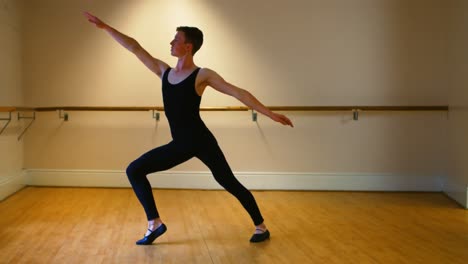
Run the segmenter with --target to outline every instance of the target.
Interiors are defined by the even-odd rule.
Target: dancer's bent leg
[[[147,178],[148,174],[155,172],[167,170],[175,166],[188,160],[193,157],[193,155],[190,150],[182,145],[173,141],[168,144],[158,147],[144,154],[129,165],[126,171],[128,178],[137,197],[144,208],[148,221],[159,218],[159,213],[157,209],[153,195],[151,186]]]

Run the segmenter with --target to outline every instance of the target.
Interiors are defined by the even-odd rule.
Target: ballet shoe
[[[167,228],[165,225],[166,224],[161,224],[161,226],[160,226],[153,231],[151,231],[149,228],[148,230],[152,232],[148,235],[146,236],[136,242],[137,245],[148,245],[152,244],[155,239],[160,236],[166,232]]]
[[[250,242],[256,243],[264,241],[270,237],[270,232],[267,230],[263,231],[265,232],[259,234],[255,234],[251,237]],[[258,230],[260,230],[259,228]]]

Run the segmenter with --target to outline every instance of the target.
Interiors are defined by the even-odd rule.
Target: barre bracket
[[[20,111],[19,113],[18,111],[18,120],[25,119],[31,119],[31,121],[30,122],[18,137],[18,141],[20,141],[23,136],[35,120],[36,116],[35,112],[33,112],[33,116],[22,116]]]
[[[158,121],[160,120],[160,115],[159,111],[157,112],[154,110],[152,110],[153,115],[152,113],[152,115],[155,120]]]
[[[253,122],[257,122],[257,112],[254,110],[252,110],[252,120]]]
[[[67,112],[66,111],[65,113],[63,109],[59,109],[59,118],[65,120],[63,121],[67,121],[69,120],[69,116]]]
[[[359,112],[362,110],[358,109],[352,109],[353,115],[353,120],[356,121],[359,119]]]
[[[7,121],[6,124],[5,124],[0,132],[1,135],[3,132],[9,124],[11,121],[11,112],[9,112],[9,117],[7,118],[0,118],[0,120],[5,121]]]

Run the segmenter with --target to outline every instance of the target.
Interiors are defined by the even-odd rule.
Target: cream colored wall
[[[196,25],[204,30],[206,39],[203,47],[196,56],[199,65],[217,70],[225,79],[252,91],[268,105],[390,104],[447,104],[446,94],[440,87],[446,84],[445,29],[446,17],[440,8],[444,1],[366,0],[322,0],[268,1],[268,5],[260,1],[220,1],[216,0],[180,1],[77,1],[46,0],[42,1],[27,1],[25,56],[27,62],[25,66],[27,94],[27,103],[38,106],[57,105],[151,105],[162,103],[159,80],[128,52],[123,49],[104,33],[91,26],[81,14],[81,10],[90,10],[115,27],[137,39],[151,54],[173,65],[176,60],[170,56],[169,46],[178,25]],[[234,99],[209,92],[204,97],[203,105],[239,105]]]
[[[447,193],[465,207],[468,208],[468,107],[468,78],[467,74],[468,64],[468,3],[465,1],[457,0],[457,7],[451,18],[453,29],[452,33],[453,43],[451,56],[453,65],[451,78],[452,86],[449,99],[450,113],[450,152],[451,156],[450,171],[444,189]]]
[[[21,89],[21,10],[18,1],[10,0],[0,0],[0,35],[2,40],[0,43],[0,62],[0,87],[1,91],[0,102],[0,106],[18,106],[23,104],[23,97]]]
[[[334,1],[252,1],[47,1],[27,1],[24,54],[26,101],[30,106],[74,105],[135,106],[162,105],[160,81],[131,54],[117,44],[106,34],[90,25],[81,14],[81,10],[89,10],[123,32],[135,37],[151,54],[173,65],[175,61],[169,54],[169,43],[178,25],[196,25],[204,30],[205,44],[196,56],[198,65],[214,69],[231,82],[249,90],[267,105],[447,105],[447,99],[446,10],[445,1],[376,1],[372,0]],[[296,125],[294,129],[280,126],[263,117],[255,124],[248,113],[203,112],[203,118],[216,135],[234,171],[397,174],[411,176],[445,176],[447,169],[447,117],[442,113],[362,113],[358,122],[352,121],[351,113],[287,113]],[[157,125],[149,113],[117,113],[71,112],[69,122],[59,121],[57,113],[42,113],[26,137],[26,168],[123,170],[128,163],[145,151],[170,140],[165,116]],[[211,90],[205,93],[202,106],[241,105],[234,99]],[[201,163],[193,160],[174,169],[185,171],[207,171]]]
[[[23,98],[21,82],[21,7],[18,1],[10,0],[0,0],[0,65],[0,106],[19,106],[23,105]],[[22,142],[17,141],[18,133],[21,126],[17,121],[15,113],[9,126],[0,136],[0,200],[1,200],[19,188],[23,183],[21,177],[21,172],[23,165],[23,146]],[[0,113],[0,118],[8,118],[8,113]],[[6,122],[7,121],[0,121],[0,131]]]

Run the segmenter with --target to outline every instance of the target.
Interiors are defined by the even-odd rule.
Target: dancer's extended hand
[[[105,28],[107,25],[102,21],[100,19],[93,15],[88,12],[83,12],[83,14],[87,17],[88,21],[94,24],[99,28]]]
[[[273,113],[271,117],[274,121],[279,122],[284,125],[288,125],[292,127],[294,127],[290,119],[287,117],[281,114],[275,113]]]

